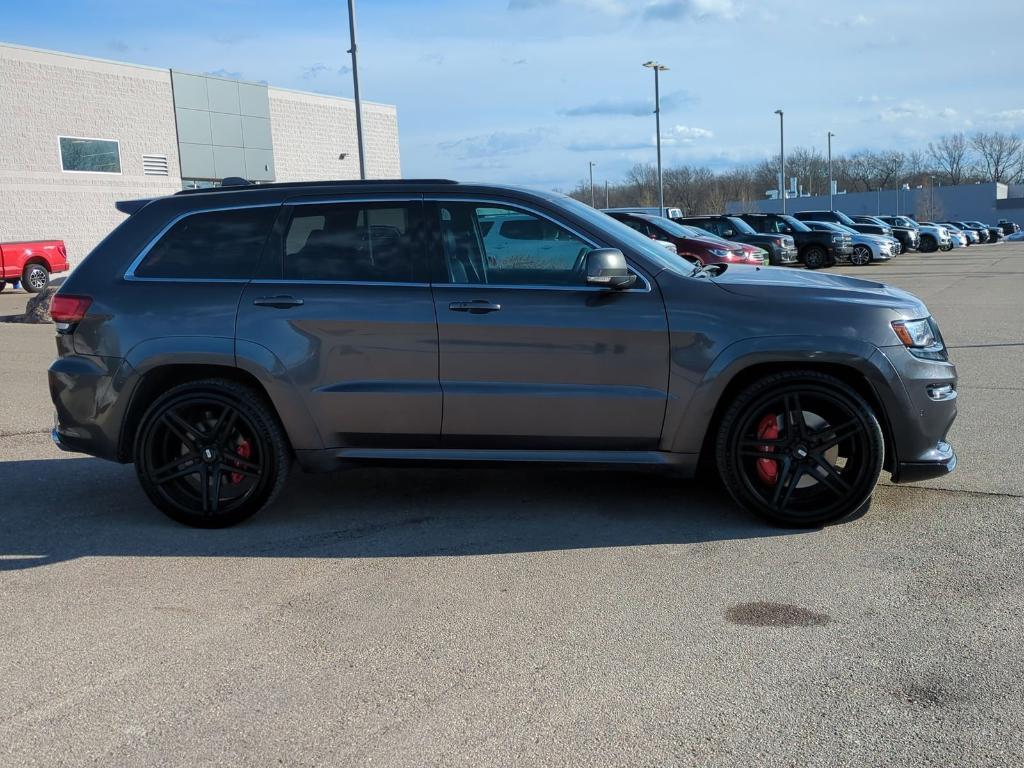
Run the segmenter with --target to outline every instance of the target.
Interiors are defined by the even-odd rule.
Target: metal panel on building
[[[218,181],[230,176],[237,176],[256,181],[273,181],[275,177],[272,136],[267,86],[207,75],[201,75],[172,71],[172,82],[183,178],[189,180]]]

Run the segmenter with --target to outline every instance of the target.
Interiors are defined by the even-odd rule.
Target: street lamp
[[[348,0],[348,5],[351,49],[347,52],[351,54],[354,98],[360,175],[360,179],[366,180],[365,152],[363,136],[361,105],[359,86],[356,34],[355,0]]]
[[[653,60],[644,63],[642,66],[653,69],[655,78],[655,102],[656,128],[657,166],[659,211],[659,215],[664,215],[665,210],[662,169],[661,148],[660,119],[660,105],[659,72],[668,70],[669,68]]]
[[[593,174],[593,169],[596,164],[594,161],[589,161],[588,164],[589,168],[590,182],[590,186],[591,206],[596,208],[595,199],[594,181]]]
[[[781,210],[784,215],[786,212],[785,167],[784,142],[784,114],[782,109],[778,109],[773,112],[779,116],[780,128],[780,176]]]
[[[829,210],[833,211],[833,191],[834,187],[833,180],[831,140],[836,135],[830,131],[827,133],[828,145],[828,172],[829,194]]]

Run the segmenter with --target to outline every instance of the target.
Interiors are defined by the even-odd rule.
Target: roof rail
[[[429,179],[405,179],[325,180],[286,182],[254,183],[232,177],[223,180],[222,186],[192,189],[185,189],[175,193],[176,195],[204,193],[233,192],[264,189],[313,188],[329,186],[338,186],[387,185],[458,184],[458,182],[450,179],[435,178]],[[239,185],[239,181],[245,182]]]

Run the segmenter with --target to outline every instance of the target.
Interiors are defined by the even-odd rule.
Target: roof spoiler
[[[146,205],[151,202],[153,198],[143,199],[118,201],[114,204],[117,210],[130,216],[142,209]]]

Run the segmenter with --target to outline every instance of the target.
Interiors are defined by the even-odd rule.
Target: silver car
[[[849,234],[853,241],[853,251],[850,257],[850,262],[857,266],[865,266],[874,261],[889,261],[898,253],[899,245],[897,239],[887,236],[862,233],[844,225],[830,222],[805,221],[804,223],[813,230],[824,231],[831,231]]]

